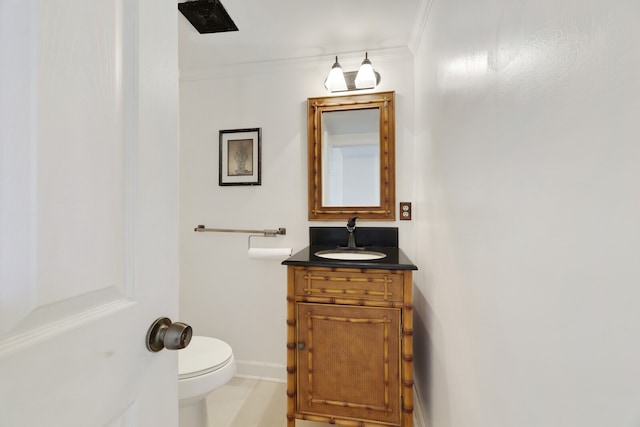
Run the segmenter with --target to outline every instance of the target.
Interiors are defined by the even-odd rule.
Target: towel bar
[[[203,225],[199,225],[193,230],[199,232],[226,232],[239,233],[260,234],[266,237],[274,237],[278,235],[286,235],[286,228],[285,228],[258,230],[234,229],[225,229],[207,228]]]

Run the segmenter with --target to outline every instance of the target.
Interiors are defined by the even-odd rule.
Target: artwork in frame
[[[245,185],[261,185],[261,128],[222,130],[219,133],[219,186]]]

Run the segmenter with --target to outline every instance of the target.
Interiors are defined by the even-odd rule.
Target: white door
[[[178,305],[178,113],[177,2],[166,0],[0,0],[0,285],[0,427],[177,426],[177,352],[165,350],[152,354],[145,347],[146,330],[157,317],[166,316],[176,321]]]

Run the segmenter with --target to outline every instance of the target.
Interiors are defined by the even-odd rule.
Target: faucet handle
[[[357,216],[355,216],[350,218],[349,219],[347,223],[347,229],[354,229],[356,225],[356,219],[360,218]]]

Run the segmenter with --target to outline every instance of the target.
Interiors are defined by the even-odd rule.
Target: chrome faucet
[[[348,241],[347,248],[350,249],[357,249],[357,247],[355,241],[355,236],[356,222],[357,216],[350,218],[347,223],[346,228],[349,234],[348,237]]]

